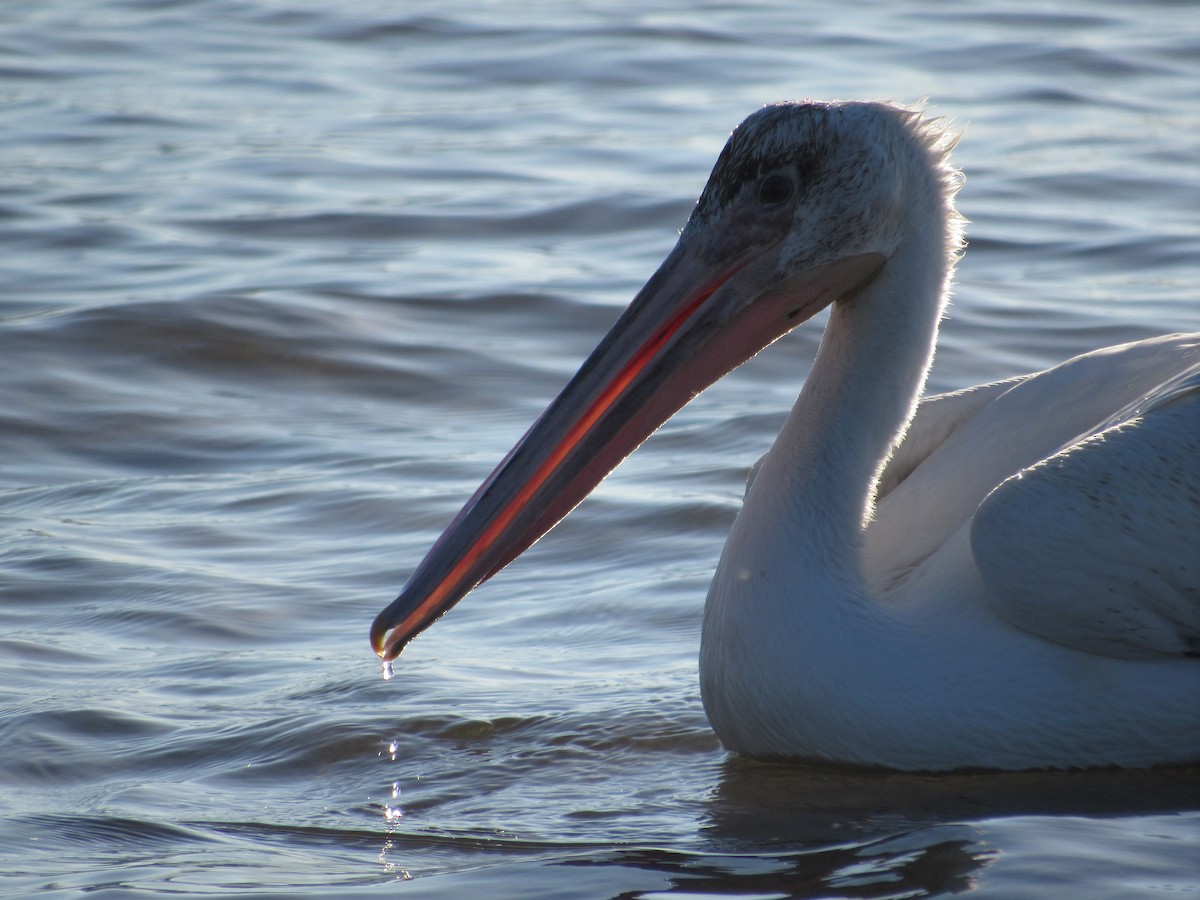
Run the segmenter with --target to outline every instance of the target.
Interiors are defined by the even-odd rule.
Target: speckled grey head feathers
[[[835,102],[791,101],[768,105],[747,117],[731,134],[689,219],[689,227],[701,227],[719,217],[741,192],[774,171],[787,171],[795,183],[796,193],[792,205],[798,208],[830,192],[856,191],[868,203],[873,200],[863,193],[884,185],[893,193],[918,186],[898,184],[896,174],[923,171],[932,175],[927,190],[944,198],[947,212],[957,228],[957,217],[953,210],[953,197],[961,183],[961,175],[947,159],[957,137],[941,120],[922,118],[921,111],[881,102]],[[926,157],[926,166],[888,165],[913,154]]]
[[[815,180],[830,151],[830,146],[819,138],[821,132],[828,131],[829,104],[805,102],[767,105],[746,118],[732,133],[716,162],[707,184],[693,212],[693,216],[702,220],[710,218],[730,201],[745,185],[756,181],[765,174],[785,166],[793,166],[801,175],[801,184]]]

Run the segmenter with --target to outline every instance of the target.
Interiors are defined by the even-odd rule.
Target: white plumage
[[[797,525],[771,498],[807,488],[775,483],[749,493],[709,595],[702,660],[706,707],[727,744],[751,755],[800,757],[903,769],[1141,766],[1187,762],[1200,756],[1200,392],[1200,334],[1169,336],[1096,351],[1032,375],[924,399],[881,479],[874,515],[861,533],[862,581],[828,563],[840,558],[821,546],[822,517]]]

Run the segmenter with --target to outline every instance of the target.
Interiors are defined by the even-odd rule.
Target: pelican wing
[[[881,476],[877,491],[877,499],[882,499],[912,474],[923,462],[983,409],[1018,383],[1032,376],[1024,375],[951,392],[929,396],[922,399],[898,446],[894,450]]]
[[[1176,375],[1104,422],[1090,434],[1000,483],[982,502],[971,523],[971,546],[991,604],[1011,625],[1089,653],[1125,658],[1200,655],[1200,362]]]

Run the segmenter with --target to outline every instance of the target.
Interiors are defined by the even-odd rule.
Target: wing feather
[[[1200,366],[1188,368],[1103,422],[1097,430],[1002,482],[979,506],[971,525],[971,548],[994,609],[1012,625],[1085,652],[1124,658],[1200,655]]]
[[[1030,376],[1026,375],[923,398],[882,473],[877,489],[877,499],[881,499],[901,484],[933,453],[964,425],[972,420],[979,412],[1012,387]]]

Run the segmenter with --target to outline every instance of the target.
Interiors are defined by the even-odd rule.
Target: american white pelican
[[[701,642],[700,679],[705,712],[724,745],[742,754],[916,770],[1170,765],[1200,758],[1200,334],[1175,335],[1095,351],[1039,373],[919,401],[962,239],[953,197],[961,178],[947,158],[955,138],[915,111],[878,103],[802,103],[770,105],[747,118],[731,135],[673,251],[576,375],[459,513],[370,632],[373,646],[387,660],[464,595],[520,554],[576,505],[628,453],[703,388],[821,309],[832,307],[819,353],[783,430],[755,471],[708,595]]]

